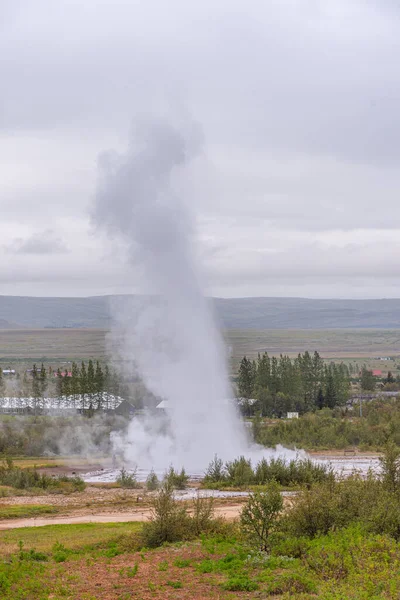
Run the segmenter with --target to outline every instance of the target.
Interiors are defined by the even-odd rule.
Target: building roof
[[[373,377],[374,376],[382,376],[382,371],[378,369],[376,369],[372,370]]]

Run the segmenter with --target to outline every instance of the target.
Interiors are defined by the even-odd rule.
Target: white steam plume
[[[163,433],[156,423],[144,423],[134,419],[125,438],[119,440],[126,460],[141,466],[161,470],[169,465],[184,466],[192,472],[204,469],[215,454],[226,460],[236,457],[248,449],[243,424],[237,416],[232,402],[227,401],[231,394],[222,342],[214,324],[208,303],[203,294],[193,239],[193,225],[188,207],[173,191],[172,179],[199,153],[201,136],[194,126],[178,129],[165,122],[153,122],[137,130],[126,153],[104,155],[100,162],[100,176],[93,217],[96,224],[127,244],[130,264],[142,267],[148,289],[157,300],[148,300],[147,305],[138,315],[127,314],[126,308],[120,314],[119,347],[122,357],[136,367],[147,388],[156,395],[167,400],[171,425],[169,434]],[[127,277],[133,271],[127,268]]]

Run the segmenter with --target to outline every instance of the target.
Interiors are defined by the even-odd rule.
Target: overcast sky
[[[0,0],[0,293],[17,295],[76,296],[140,291],[140,277],[129,286],[122,251],[91,226],[89,214],[96,188],[98,156],[108,149],[125,150],[133,123],[148,115],[189,115],[201,128],[204,141],[202,152],[180,176],[176,185],[196,216],[198,250],[208,285],[207,293],[220,296],[400,297],[400,7],[394,0],[56,0]]]

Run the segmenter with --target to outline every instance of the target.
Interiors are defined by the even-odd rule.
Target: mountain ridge
[[[387,329],[400,329],[400,299],[347,300],[343,299],[320,299],[273,297],[247,297],[243,298],[210,298],[216,319],[221,328],[228,329],[344,329],[348,328]],[[117,311],[129,303],[131,311],[139,310],[141,304],[155,301],[150,296],[142,296],[107,295],[109,296],[71,297],[50,297],[0,296],[0,329],[11,328],[109,328],[112,324],[112,305]]]

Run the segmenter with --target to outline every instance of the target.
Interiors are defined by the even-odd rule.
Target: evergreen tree
[[[327,377],[325,395],[325,405],[332,409],[336,406],[337,402],[337,394],[335,385],[335,381],[331,370],[330,370]]]
[[[108,410],[109,406],[109,398],[111,382],[111,376],[109,368],[107,364],[106,363],[104,374],[104,381],[103,385],[104,391],[104,401],[105,409]]]
[[[85,363],[82,361],[81,365],[80,376],[79,378],[80,382],[81,405],[81,409],[85,411],[86,405],[86,396],[88,392],[87,372],[86,369]]]
[[[58,401],[58,407],[60,407],[62,402],[62,397],[64,392],[63,379],[62,374],[60,368],[57,369],[56,384],[56,393]]]
[[[99,361],[96,362],[95,381],[95,387],[97,399],[97,410],[101,410],[104,406],[103,400],[104,386],[104,375],[100,365]]]
[[[73,361],[71,370],[70,387],[70,392],[72,400],[72,404],[73,408],[76,408],[77,402],[78,397],[80,392],[80,379],[79,368],[77,364]]]
[[[69,377],[68,373],[68,369],[66,368],[63,374],[63,394],[65,398],[66,405],[68,406],[70,401],[71,387],[70,377]]]
[[[239,396],[246,398],[251,398],[254,387],[255,381],[254,372],[254,368],[252,362],[244,356],[240,364],[238,375],[238,386]]]
[[[87,386],[89,398],[92,405],[93,407],[93,402],[95,394],[96,389],[95,376],[95,372],[94,368],[93,361],[90,359],[88,363],[87,376]]]
[[[269,388],[270,382],[270,374],[271,366],[270,359],[267,352],[262,355],[263,356],[258,355],[258,361],[256,379],[256,388]]]
[[[4,399],[6,389],[6,385],[4,380],[3,371],[0,367],[0,397],[2,402]]]
[[[385,381],[387,384],[391,384],[395,382],[395,380],[393,376],[391,371],[388,371],[387,377]]]
[[[27,399],[32,397],[33,393],[32,388],[32,382],[28,377],[26,371],[25,371],[23,376],[22,383],[22,393],[23,397]]]
[[[271,367],[270,388],[271,394],[273,398],[276,398],[277,393],[280,391],[280,377],[278,359],[274,356],[271,360]]]
[[[361,372],[361,387],[363,391],[373,391],[375,388],[375,380],[372,371],[367,369],[364,365]]]
[[[317,399],[317,407],[320,411],[325,405],[325,399],[322,388],[319,388]]]
[[[37,369],[36,364],[33,365],[32,374],[32,389],[33,405],[34,413],[37,414],[37,411],[39,407],[39,400],[41,396],[40,376]]]
[[[42,362],[41,369],[39,374],[40,388],[40,393],[42,400],[42,407],[45,408],[45,397],[46,391],[48,387],[47,372],[45,368],[43,363]]]

